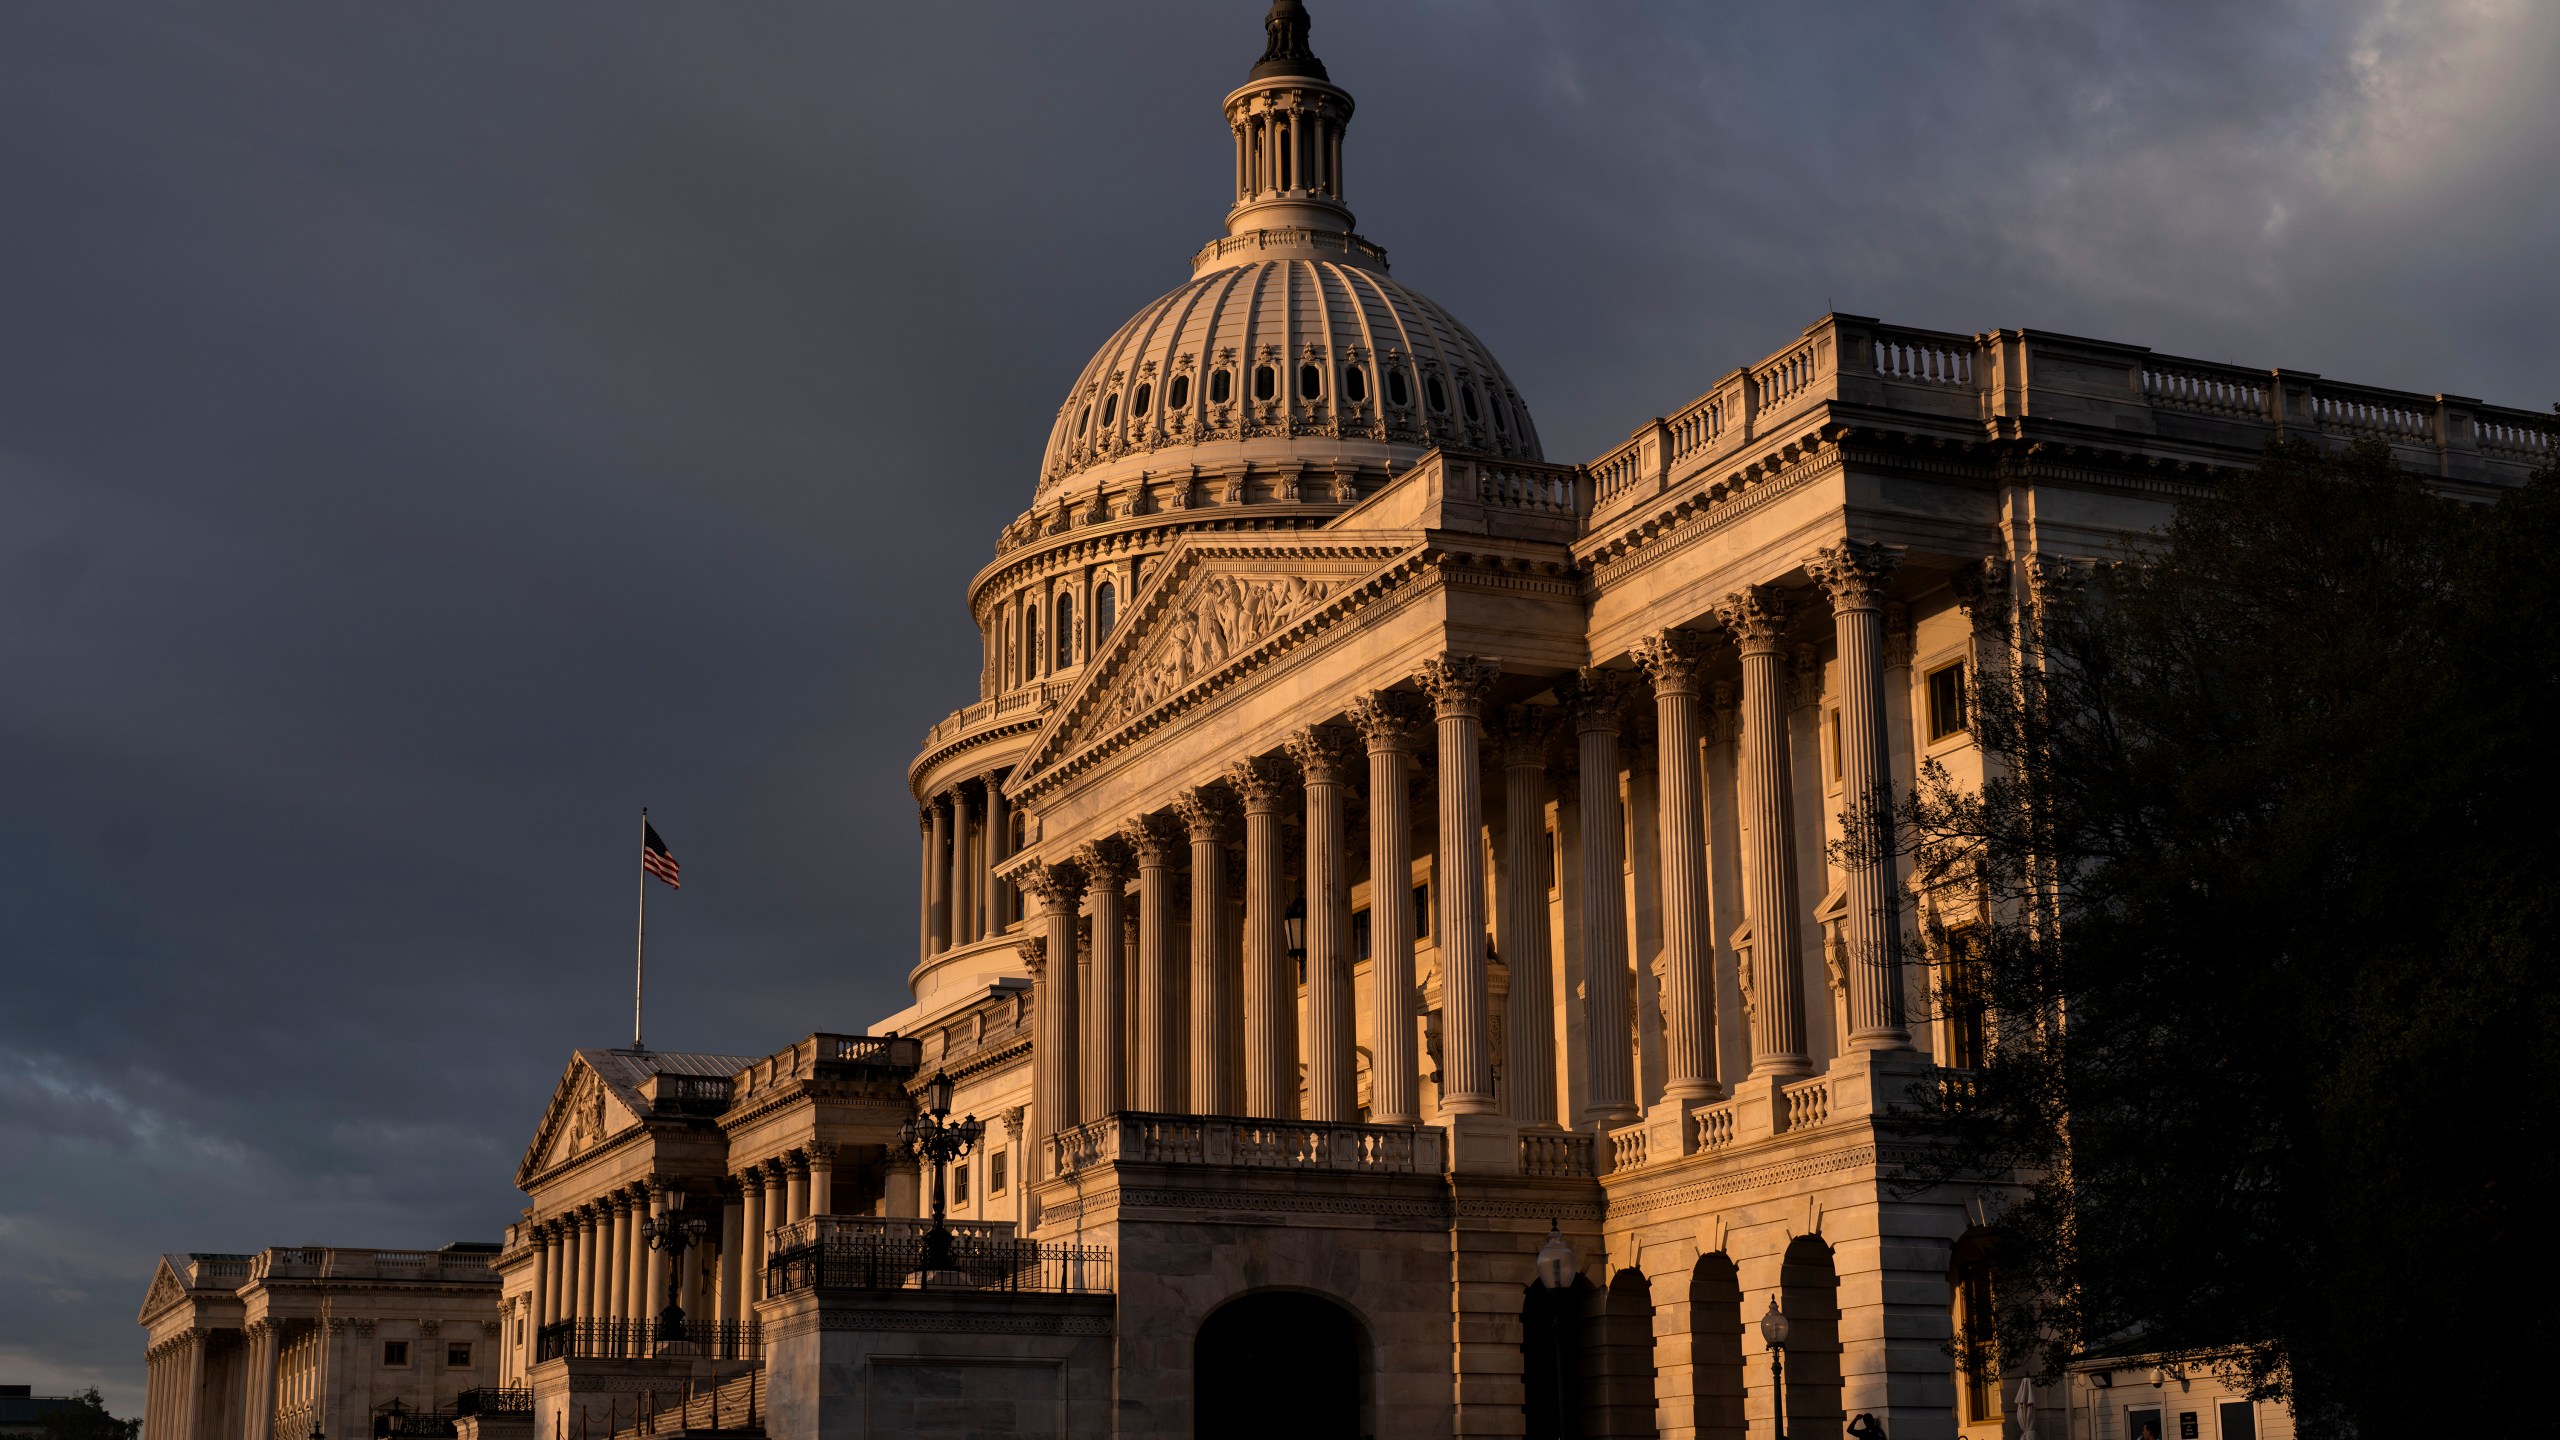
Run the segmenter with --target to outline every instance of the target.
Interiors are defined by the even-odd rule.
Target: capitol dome
[[[1043,463],[1039,495],[1043,503],[1148,472],[1185,468],[1280,468],[1296,464],[1398,471],[1436,445],[1532,460],[1543,458],[1527,407],[1487,348],[1446,310],[1389,276],[1384,250],[1356,234],[1341,188],[1343,135],[1354,106],[1306,46],[1307,18],[1298,0],[1277,0],[1267,21],[1267,53],[1224,105],[1235,145],[1235,202],[1224,234],[1193,256],[1193,277],[1126,321],[1083,369],[1058,412]]]

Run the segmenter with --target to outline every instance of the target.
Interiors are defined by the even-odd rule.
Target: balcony
[[[653,1320],[586,1319],[554,1322],[541,1328],[536,1337],[536,1363],[560,1359],[665,1360],[759,1360],[762,1355],[762,1336],[759,1322],[727,1323],[690,1320],[672,1328]]]
[[[1049,1175],[1063,1177],[1105,1164],[1210,1165],[1256,1169],[1371,1174],[1441,1174],[1447,1166],[1446,1133],[1435,1127],[1277,1121],[1233,1117],[1121,1112],[1048,1138]]]
[[[767,1233],[767,1294],[776,1298],[802,1292],[935,1290],[992,1293],[1108,1294],[1113,1286],[1111,1252],[1105,1247],[1042,1244],[1014,1237],[1011,1224],[948,1222],[951,1247],[947,1265],[928,1266],[927,1239],[931,1221],[844,1216],[814,1216]]]

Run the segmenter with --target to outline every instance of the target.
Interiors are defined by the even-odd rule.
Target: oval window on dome
[[[1115,422],[1118,396],[1116,392],[1106,397],[1104,402],[1101,418],[1102,425],[1107,429]]]
[[[1441,380],[1437,375],[1427,376],[1425,382],[1425,394],[1429,409],[1436,413],[1445,413],[1448,407],[1446,393]]]
[[[1493,423],[1496,431],[1508,435],[1507,404],[1499,398],[1495,398],[1491,406]]]
[[[1310,400],[1320,398],[1323,390],[1323,368],[1313,363],[1301,364],[1298,376],[1298,390],[1301,398]]]
[[[1132,417],[1142,417],[1148,412],[1151,398],[1151,384],[1142,382],[1135,391],[1132,402]]]
[[[1466,419],[1472,423],[1481,420],[1481,413],[1475,389],[1472,385],[1462,385],[1460,393],[1463,411]]]
[[[1409,383],[1405,371],[1400,367],[1388,369],[1387,376],[1388,398],[1394,406],[1401,408],[1409,407],[1411,403]]]
[[[1346,400],[1355,404],[1364,402],[1367,397],[1366,371],[1358,365],[1346,366],[1343,373],[1343,393]]]
[[[1169,383],[1167,400],[1169,408],[1177,411],[1186,408],[1188,404],[1191,379],[1188,374],[1181,374],[1174,377]]]
[[[1091,407],[1089,403],[1080,410],[1076,433],[1079,438],[1084,437],[1090,429]]]
[[[1232,395],[1232,376],[1230,371],[1222,368],[1211,373],[1208,385],[1208,399],[1210,404],[1221,405],[1229,403]]]
[[[1272,400],[1276,394],[1276,373],[1273,366],[1266,364],[1255,367],[1253,382],[1254,400],[1266,402]]]

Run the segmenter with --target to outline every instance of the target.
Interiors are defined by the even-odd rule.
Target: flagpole
[[[639,868],[638,922],[635,943],[635,986],[633,1051],[644,1050],[642,1021],[645,989],[645,908],[648,874],[645,860],[647,829],[647,808],[643,807],[641,813],[643,824],[642,842],[644,861]]]

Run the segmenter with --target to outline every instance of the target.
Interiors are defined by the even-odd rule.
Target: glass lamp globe
[[[1781,1350],[1785,1348],[1789,1331],[1789,1322],[1774,1297],[1760,1322],[1760,1329],[1765,1342],[1770,1348]]]
[[[947,1116],[950,1111],[953,1099],[954,1085],[945,1072],[938,1071],[929,1084],[929,1109],[937,1118]]]
[[[1539,1280],[1551,1291],[1561,1291],[1570,1287],[1579,1271],[1578,1256],[1568,1240],[1562,1236],[1557,1225],[1551,1222],[1550,1233],[1541,1249],[1537,1252],[1534,1263]]]

